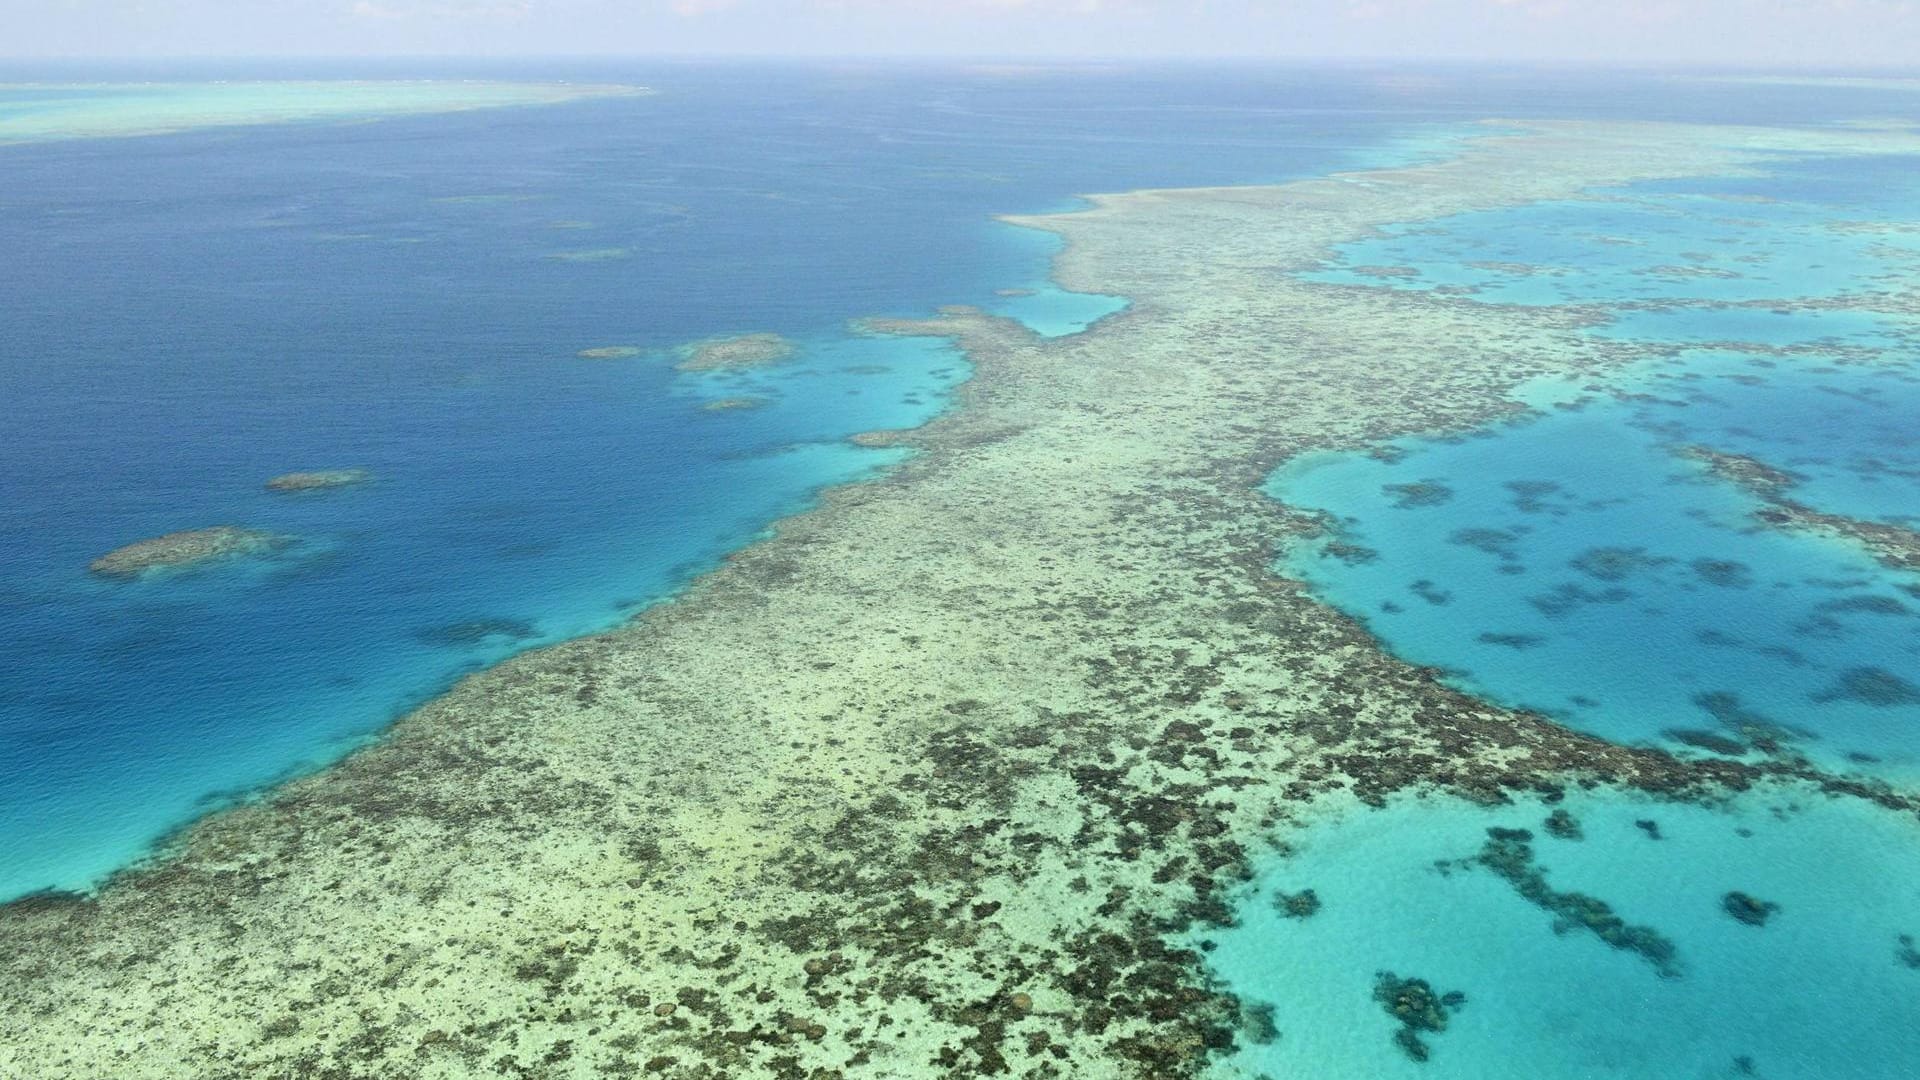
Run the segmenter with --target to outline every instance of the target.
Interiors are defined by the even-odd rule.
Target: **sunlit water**
[[[963,70],[689,65],[460,71],[497,80],[646,85],[653,95],[414,116],[353,86],[336,105],[380,119],[234,126],[144,138],[80,138],[0,149],[0,631],[0,895],[91,885],[206,808],[336,757],[466,672],[525,648],[608,627],[666,595],[829,485],[865,476],[898,456],[845,442],[852,433],[924,423],[968,368],[944,341],[859,337],[849,321],[973,303],[1054,335],[1080,331],[1125,300],[1064,292],[1047,279],[1056,237],[995,222],[994,214],[1071,209],[1076,193],[1147,185],[1263,181],[1439,154],[1464,110],[1400,104],[1370,77],[1267,72],[1006,77]],[[67,68],[0,71],[0,115],[54,125],[60,100],[96,119],[186,112],[209,124],[278,117],[326,97],[311,83],[267,83],[250,103],[212,81],[261,72]],[[227,523],[297,538],[276,557],[124,582],[89,576],[89,560],[142,537]],[[670,350],[711,334],[781,332],[798,346],[792,361],[743,375],[676,373]],[[295,469],[367,468],[372,483],[304,496],[268,493],[266,479]],[[296,76],[387,78],[419,72],[322,68]],[[72,90],[20,90],[23,81],[96,87],[77,105]],[[752,398],[759,408],[705,410],[721,398]],[[576,354],[609,347],[633,354],[599,361]]]
[[[941,341],[858,337],[848,320],[974,303],[1053,335],[1080,331],[1126,301],[1063,292],[1045,278],[1055,239],[993,223],[993,214],[1071,209],[1077,192],[1264,181],[1443,156],[1465,120],[1530,114],[1814,123],[1897,108],[1864,92],[1574,76],[1144,69],[1095,75],[675,65],[459,73],[650,85],[656,96],[335,124],[309,122],[0,148],[0,641],[0,895],[93,884],[197,813],[343,753],[460,675],[521,649],[610,626],[674,590],[826,485],[864,476],[896,459],[845,437],[927,420],[968,370]],[[1598,397],[1477,439],[1409,444],[1401,462],[1314,458],[1275,478],[1277,495],[1331,512],[1379,558],[1350,566],[1303,551],[1289,567],[1409,656],[1455,669],[1460,684],[1615,738],[1676,744],[1664,732],[1719,724],[1700,695],[1725,690],[1821,761],[1903,778],[1916,762],[1907,709],[1830,694],[1850,668],[1914,674],[1907,583],[1842,544],[1744,530],[1749,501],[1670,453],[1683,439],[1757,455],[1805,475],[1801,497],[1835,511],[1899,521],[1912,513],[1904,323],[1855,312],[1789,314],[1628,310],[1605,332],[1700,344],[1633,377],[1658,398]],[[1228,1067],[1280,1076],[1895,1076],[1915,1056],[1906,934],[1920,933],[1909,826],[1857,805],[1657,807],[1574,798],[1585,840],[1543,834],[1544,806],[1493,812],[1422,801],[1348,813],[1297,836],[1298,854],[1264,861],[1236,929],[1209,940],[1217,971],[1252,1004],[1269,1003],[1277,1035]],[[1889,263],[1880,237],[1831,232],[1826,219],[1896,214],[1908,163],[1812,164],[1764,180],[1665,186],[1632,204],[1566,204],[1448,223],[1343,253],[1346,266],[1404,265],[1497,302],[1768,298],[1838,292]],[[1673,972],[1555,921],[1474,857],[1489,825],[1533,828],[1539,865],[1557,890],[1590,890],[1674,944]],[[276,557],[121,583],[89,576],[88,560],[143,536],[226,522],[298,538]],[[1372,992],[1380,969],[1468,995],[1416,1066]],[[741,331],[778,331],[797,343],[790,363],[732,376],[677,374],[666,357],[680,342]],[[1826,337],[1871,351],[1871,367],[1780,366],[1722,343]],[[281,471],[363,466],[372,483],[297,497],[262,489]],[[11,72],[3,80],[84,83],[169,73],[59,69]],[[1760,928],[1725,914],[1733,888],[1780,906]],[[1310,888],[1324,901],[1308,920],[1278,915],[1273,894]],[[1438,502],[1387,487],[1428,480],[1448,491]],[[1552,275],[1465,263],[1552,262]],[[1579,388],[1541,386],[1538,400],[1578,400]],[[597,361],[576,354],[617,345],[636,355]],[[759,408],[706,410],[708,402],[745,396]]]
[[[1449,799],[1397,799],[1383,810],[1348,807],[1303,834],[1291,855],[1269,859],[1241,895],[1238,926],[1194,938],[1220,973],[1272,1027],[1270,1038],[1244,1041],[1221,1075],[1369,1080],[1380,1078],[1559,1080],[1578,1078],[1889,1080],[1910,1075],[1920,1044],[1914,1018],[1920,971],[1920,854],[1912,823],[1856,802],[1749,798],[1718,808],[1574,795],[1551,807],[1534,801],[1487,810]],[[1597,899],[1627,926],[1671,948],[1663,966],[1531,901],[1485,862],[1490,828],[1526,830],[1527,873],[1556,895]],[[1417,1062],[1395,1038],[1403,1025],[1375,995],[1382,972],[1465,996],[1438,1031],[1419,1033],[1428,1058]],[[1758,925],[1729,915],[1730,892],[1772,907]],[[1545,824],[1554,809],[1565,810],[1580,832],[1578,839],[1553,834]],[[1310,916],[1290,915],[1285,902],[1311,889],[1319,906]]]
[[[1910,786],[1920,765],[1920,577],[1887,569],[1846,539],[1756,527],[1757,497],[1709,474],[1684,447],[1746,455],[1799,476],[1792,498],[1829,513],[1911,525],[1920,514],[1919,384],[1912,322],[1860,300],[1839,311],[1794,304],[1911,285],[1920,213],[1920,161],[1868,159],[1781,161],[1768,177],[1647,185],[1581,200],[1420,222],[1344,248],[1316,279],[1407,289],[1441,289],[1487,303],[1600,305],[1614,316],[1593,335],[1677,347],[1606,383],[1542,380],[1521,392],[1535,412],[1473,432],[1397,441],[1386,454],[1326,454],[1289,463],[1269,484],[1275,497],[1328,515],[1337,544],[1305,544],[1280,567],[1367,624],[1393,652],[1445,670],[1455,685],[1620,742],[1753,760],[1765,749]],[[1920,1001],[1920,835],[1912,820],[1865,804],[1770,789],[1715,808],[1590,793],[1566,799],[1581,836],[1557,835],[1539,802],[1486,810],[1435,797],[1333,812],[1257,863],[1257,881],[1240,895],[1237,925],[1204,941],[1213,969],[1272,1025],[1222,1067],[1230,1075],[1345,1077],[1890,1078],[1912,1075]],[[1437,1030],[1408,1030],[1379,996],[1385,973],[1465,996]],[[1665,943],[1650,952],[1621,947],[1582,921],[1595,900],[1634,934]],[[1764,909],[1764,920],[1735,918],[1737,892]],[[1284,903],[1308,888],[1320,904],[1310,916]]]
[[[1920,221],[1920,161],[1859,159],[1785,162],[1774,179],[1647,186],[1601,199],[1470,214],[1350,246],[1318,279],[1365,281],[1368,266],[1399,266],[1394,287],[1467,289],[1482,302],[1616,304],[1622,316],[1592,333],[1688,347],[1630,372],[1606,393],[1545,381],[1524,391],[1542,409],[1518,421],[1459,436],[1401,441],[1398,455],[1326,455],[1294,462],[1271,483],[1277,498],[1334,516],[1340,539],[1367,551],[1361,559],[1306,547],[1288,565],[1407,656],[1452,671],[1458,684],[1618,741],[1677,744],[1675,731],[1749,740],[1761,730],[1830,767],[1912,777],[1920,768],[1920,580],[1880,566],[1864,550],[1831,537],[1755,529],[1756,497],[1716,479],[1677,451],[1694,446],[1750,456],[1804,477],[1792,496],[1820,510],[1899,523],[1920,514],[1920,388],[1911,320],[1871,310],[1796,310],[1788,304],[1885,288],[1920,262],[1920,233],[1864,227],[1876,221]],[[1673,307],[1677,300],[1760,302],[1760,307]],[[1862,172],[1880,181],[1868,194],[1855,186]],[[1807,355],[1778,355],[1778,346],[1811,346]]]

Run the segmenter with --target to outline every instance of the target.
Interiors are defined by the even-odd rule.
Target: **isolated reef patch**
[[[366,483],[372,479],[372,474],[364,468],[290,472],[273,477],[266,482],[265,487],[274,492],[291,493],[326,490]]]
[[[139,541],[114,550],[94,560],[88,567],[93,573],[109,577],[130,578],[155,570],[180,569],[231,558],[269,554],[292,544],[291,538],[234,526],[216,526],[171,533]]]
[[[676,351],[679,358],[677,369],[686,372],[716,371],[767,366],[789,359],[794,353],[794,346],[789,340],[776,333],[761,332],[733,336],[712,338],[682,346]]]
[[[640,347],[629,345],[612,345],[588,348],[580,350],[575,354],[579,359],[596,360],[607,360],[630,359],[640,356],[644,350]]]
[[[631,249],[623,247],[600,248],[554,252],[548,254],[544,257],[550,261],[574,263],[593,263],[625,260],[632,256]]]

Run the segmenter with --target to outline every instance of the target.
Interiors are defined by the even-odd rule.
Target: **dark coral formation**
[[[1797,736],[1764,715],[1746,707],[1737,693],[1730,691],[1706,691],[1695,696],[1693,702],[1727,730],[1740,748],[1730,752],[1741,753],[1748,747],[1767,754],[1781,754]],[[1694,744],[1706,749],[1716,749],[1711,741],[1696,740]]]
[[[1522,534],[1516,530],[1485,527],[1470,527],[1457,530],[1449,536],[1449,542],[1484,552],[1505,561],[1517,560],[1517,546]]]
[[[1429,1059],[1431,1051],[1422,1035],[1442,1033],[1448,1025],[1449,1013],[1465,1004],[1465,995],[1458,991],[1438,994],[1427,980],[1419,978],[1401,978],[1388,971],[1377,972],[1374,999],[1401,1024],[1394,1034],[1394,1042],[1413,1060],[1423,1062]]]
[[[1558,515],[1564,513],[1563,509],[1552,504],[1549,499],[1564,494],[1561,485],[1556,481],[1521,480],[1508,482],[1503,485],[1512,495],[1515,508],[1523,513],[1535,514],[1542,513]]]
[[[1717,587],[1730,588],[1746,588],[1751,586],[1753,579],[1751,568],[1737,561],[1702,557],[1693,561],[1691,566],[1697,576],[1706,583]]]
[[[1474,861],[1508,881],[1523,898],[1556,916],[1555,933],[1584,928],[1616,949],[1631,950],[1646,959],[1663,976],[1671,977],[1680,974],[1676,949],[1671,941],[1651,927],[1629,924],[1605,902],[1583,893],[1553,890],[1543,869],[1535,863],[1532,845],[1533,835],[1529,830],[1489,827],[1488,841]]]
[[[1546,642],[1547,638],[1539,634],[1518,633],[1482,632],[1476,639],[1482,643],[1513,649],[1517,651],[1538,647]]]
[[[1773,902],[1760,900],[1746,893],[1739,891],[1730,891],[1723,896],[1722,905],[1726,913],[1736,920],[1747,925],[1758,927],[1765,925],[1771,916],[1779,910],[1779,905]]]
[[[1603,582],[1615,583],[1667,564],[1672,560],[1648,554],[1643,548],[1602,547],[1590,549],[1574,559],[1571,564],[1574,569]]]
[[[1920,688],[1896,674],[1877,667],[1857,667],[1842,671],[1832,686],[1815,694],[1813,700],[1820,702],[1849,701],[1876,707],[1893,707],[1920,704]]]
[[[465,647],[504,642],[530,641],[540,635],[535,625],[522,620],[499,617],[488,617],[468,620],[421,629],[414,634],[416,638],[426,644],[444,647]]]
[[[1709,730],[1686,728],[1667,729],[1662,733],[1665,737],[1688,746],[1731,757],[1743,756],[1750,748],[1739,740]]]
[[[1584,832],[1578,820],[1564,808],[1555,808],[1548,816],[1544,823],[1544,829],[1548,834],[1557,838],[1569,840],[1580,840],[1584,838]]]
[[[1274,898],[1274,907],[1287,918],[1304,919],[1314,915],[1321,909],[1321,901],[1314,889],[1309,888],[1295,893],[1277,892]]]
[[[1694,445],[1677,447],[1675,452],[1704,466],[1712,474],[1740,487],[1766,505],[1752,515],[1755,521],[1768,528],[1821,532],[1846,538],[1859,544],[1881,564],[1897,570],[1920,571],[1920,531],[1889,522],[1861,519],[1820,511],[1793,499],[1791,493],[1805,478],[1746,456]]]
[[[1439,506],[1450,502],[1454,495],[1453,489],[1443,482],[1433,479],[1425,479],[1415,482],[1384,485],[1383,490],[1394,497],[1393,506],[1400,509]]]

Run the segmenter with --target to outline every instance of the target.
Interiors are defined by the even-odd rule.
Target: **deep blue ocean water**
[[[0,147],[0,803],[0,895],[94,885],[192,817],[343,754],[458,677],[521,649],[606,627],[661,599],[827,485],[867,475],[895,458],[847,443],[850,433],[924,422],[968,371],[939,341],[861,338],[847,321],[971,302],[1067,334],[1125,302],[1061,292],[1045,279],[1053,238],[993,223],[993,214],[1070,209],[1078,192],[1269,181],[1438,156],[1463,123],[1499,116],[1595,116],[1810,124],[1912,111],[1901,95],[1595,73],[1138,68],[1019,72],[870,65],[515,65],[435,72],[381,65],[290,70],[16,67],[0,82],[447,74],[646,83],[657,95],[346,124],[313,123]],[[1462,440],[1408,441],[1400,462],[1320,457],[1275,477],[1277,495],[1331,512],[1381,557],[1352,567],[1302,551],[1290,567],[1405,654],[1455,669],[1462,684],[1622,740],[1724,721],[1696,699],[1723,690],[1822,761],[1906,779],[1917,760],[1909,709],[1820,696],[1868,666],[1920,683],[1910,625],[1920,600],[1850,547],[1743,530],[1748,501],[1671,453],[1682,440],[1751,453],[1804,474],[1807,502],[1891,521],[1916,514],[1906,324],[1875,315],[1626,309],[1604,332],[1696,344],[1635,374],[1646,395],[1625,398],[1542,384],[1543,418]],[[1647,808],[1596,798],[1577,803],[1589,840],[1538,842],[1558,885],[1595,889],[1675,939],[1686,969],[1676,980],[1553,923],[1483,868],[1435,871],[1479,849],[1483,827],[1529,817],[1423,803],[1336,815],[1261,867],[1240,924],[1210,955],[1228,984],[1274,1007],[1280,1038],[1228,1066],[1278,1076],[1892,1076],[1915,1052],[1899,933],[1920,933],[1910,827],[1855,806],[1659,808],[1665,847],[1632,824]],[[1624,203],[1574,203],[1477,216],[1356,246],[1323,272],[1334,281],[1366,264],[1418,265],[1415,287],[1468,286],[1495,303],[1830,295],[1884,270],[1888,237],[1834,232],[1827,221],[1909,215],[1910,161],[1785,164],[1771,177],[1648,187]],[[87,574],[92,557],[144,536],[227,522],[299,538],[277,557],[117,583]],[[1425,1067],[1403,1056],[1369,988],[1385,966],[1471,996]],[[746,330],[782,332],[800,347],[793,362],[744,375],[681,375],[661,355],[678,343]],[[1873,365],[1785,365],[1725,343],[1828,337],[1872,354]],[[270,475],[331,466],[369,468],[368,485],[297,497],[262,490]],[[1779,920],[1756,931],[1713,907],[1727,887],[1781,902]],[[1274,889],[1324,892],[1315,920],[1268,918]],[[1440,480],[1450,500],[1409,507],[1385,485]],[[1642,553],[1590,562],[1602,578],[1572,566],[1595,546]],[[766,408],[710,412],[706,401],[765,396]],[[581,360],[580,349],[645,349],[629,360]]]
[[[655,95],[350,123],[300,123],[0,147],[0,584],[0,895],[92,885],[204,810],[336,757],[463,674],[524,648],[606,627],[665,595],[828,485],[867,474],[892,458],[845,443],[847,434],[924,422],[967,368],[942,342],[852,336],[847,321],[969,302],[1018,316],[1045,333],[1070,333],[1125,301],[1063,293],[1046,279],[1056,238],[995,223],[994,214],[1072,208],[1075,193],[1145,186],[1274,180],[1429,155],[1476,106],[1408,98],[1392,81],[1363,74],[1148,69],[1127,74],[1018,74],[893,66],[672,65],[464,70],[18,67],[0,82],[441,75],[642,83]],[[223,523],[298,537],[280,557],[122,583],[89,576],[91,558],[146,536]],[[794,362],[747,377],[678,375],[657,353],[714,334],[778,331],[801,346]],[[266,493],[263,481],[290,469],[366,467],[372,484],[302,497]],[[701,402],[748,392],[774,400],[769,408],[709,412]],[[612,345],[653,350],[629,361],[583,361],[577,352]]]

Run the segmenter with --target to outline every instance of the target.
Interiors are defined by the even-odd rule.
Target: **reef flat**
[[[1803,771],[1618,746],[1470,698],[1382,651],[1363,629],[1272,570],[1278,548],[1323,526],[1259,490],[1275,466],[1301,453],[1480,423],[1516,408],[1511,390],[1539,374],[1604,375],[1640,351],[1579,333],[1588,315],[1301,280],[1330,247],[1383,225],[1575,194],[1595,185],[1740,171],[1765,151],[1882,148],[1892,136],[1628,124],[1551,124],[1476,141],[1450,162],[1262,188],[1155,191],[1100,197],[1084,213],[1013,220],[1064,235],[1060,284],[1133,301],[1083,334],[1049,338],[972,309],[867,324],[872,333],[945,334],[963,346],[976,371],[946,416],[894,440],[919,452],[879,480],[826,492],[819,506],[623,629],[528,654],[470,678],[340,765],[188,829],[165,854],[89,898],[44,896],[0,910],[0,1071],[42,1076],[1190,1077],[1259,1026],[1171,934],[1227,917],[1222,894],[1309,800],[1336,793],[1374,804],[1405,788],[1443,789],[1477,801],[1605,783],[1678,799],[1761,785],[1861,794],[1903,808],[1901,794]]]
[[[135,542],[116,549],[92,561],[88,567],[93,573],[110,577],[134,577],[150,571],[166,569],[182,569],[219,560],[269,552],[286,545],[286,538],[263,532],[231,526],[215,527],[180,531]]]

